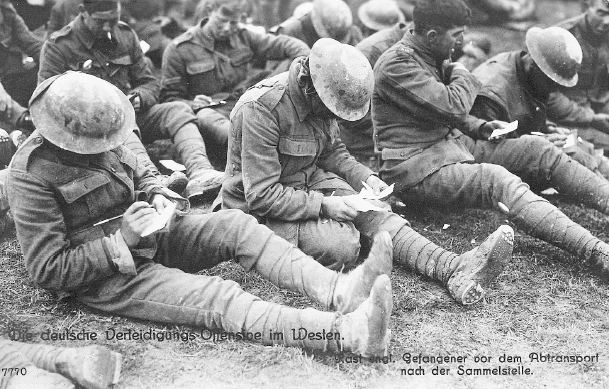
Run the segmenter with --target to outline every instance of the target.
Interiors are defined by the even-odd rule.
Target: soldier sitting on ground
[[[442,249],[413,230],[405,219],[387,210],[389,206],[379,201],[375,202],[377,208],[368,212],[358,211],[349,197],[367,185],[377,194],[387,186],[370,169],[354,160],[341,142],[336,118],[358,120],[368,112],[373,86],[372,70],[366,58],[355,48],[324,37],[316,42],[309,57],[296,59],[287,72],[261,82],[247,91],[238,102],[231,116],[231,134],[225,181],[222,190],[223,209],[239,209],[253,215],[262,223],[328,267],[338,269],[351,266],[360,251],[360,237],[367,243],[378,231],[388,231],[394,246],[394,261],[442,283],[460,304],[473,304],[481,299],[488,284],[501,271],[503,264],[511,257],[513,234],[510,227],[502,226],[479,247],[460,255]]]
[[[395,183],[395,193],[405,204],[423,204],[447,206],[493,208],[509,217],[515,225],[531,235],[563,249],[595,265],[600,275],[609,279],[609,245],[594,236],[587,230],[571,220],[552,204],[533,193],[520,177],[537,187],[555,187],[560,192],[609,215],[609,182],[573,160],[551,143],[541,137],[527,136],[495,142],[471,139],[459,130],[472,123],[468,120],[469,112],[482,85],[462,64],[448,61],[455,45],[460,44],[471,12],[461,0],[426,0],[418,3],[414,11],[414,30],[406,33],[401,41],[394,45],[379,58],[374,70],[376,82],[372,99],[372,118],[374,123],[375,141],[382,156],[380,176],[389,183]],[[489,134],[496,128],[503,128],[507,122],[489,121],[468,130]],[[565,64],[571,71],[570,76],[574,79],[576,66]],[[557,50],[566,50],[565,44],[558,44]],[[573,63],[576,57],[565,54]]]
[[[363,35],[361,31],[357,26],[353,24],[353,17],[350,7],[342,0],[313,0],[313,10],[297,19],[290,18],[273,29],[273,32],[290,36],[300,39],[310,47],[320,38],[331,38],[341,42],[354,46],[363,39]]]
[[[130,102],[120,90],[97,77],[75,72],[52,77],[39,85],[30,103],[33,119],[37,129],[16,153],[7,178],[8,196],[25,265],[36,285],[58,294],[60,298],[71,296],[85,305],[109,314],[226,332],[236,337],[244,336],[267,345],[279,344],[332,352],[345,351],[368,356],[385,355],[389,341],[388,323],[392,307],[391,284],[388,275],[391,270],[391,240],[386,232],[378,234],[365,262],[347,275],[326,268],[243,212],[235,210],[203,214],[187,214],[174,208],[187,209],[187,201],[165,188],[123,143],[134,130],[136,115]],[[304,294],[331,311],[293,308],[265,301],[242,290],[237,283],[210,276],[190,274],[233,259],[248,271],[253,270],[277,286]],[[292,331],[304,327],[308,332],[341,334],[320,339],[294,337]],[[169,219],[164,226],[156,225],[162,214]]]
[[[119,21],[120,15],[120,5],[117,0],[82,0],[79,16],[68,25],[52,35],[43,47],[38,78],[40,82],[69,70],[76,70],[97,76],[115,85],[128,96],[137,114],[137,122],[143,142],[151,142],[160,138],[171,138],[176,147],[179,161],[185,165],[189,181],[182,176],[179,186],[171,177],[164,184],[178,192],[184,191],[185,196],[193,201],[203,200],[215,197],[219,190],[223,179],[223,173],[215,170],[208,159],[205,144],[197,126],[197,119],[189,106],[183,102],[158,103],[159,95],[159,82],[154,78],[149,64],[144,58],[137,36],[129,26]],[[136,135],[132,133],[127,146],[138,155],[141,163],[145,163],[154,174],[161,175],[149,158],[143,145]]]
[[[582,58],[577,40],[567,31],[561,28],[553,27],[542,30],[534,26],[526,35],[527,51],[515,51],[496,55],[475,69],[473,73],[482,84],[470,114],[480,119],[477,124],[473,123],[472,128],[483,128],[482,124],[487,121],[498,120],[506,122],[518,121],[518,129],[510,134],[510,138],[538,131],[549,141],[562,149],[568,137],[576,136],[569,129],[547,123],[550,113],[547,106],[550,93],[557,90],[560,86],[567,88],[574,85],[577,81],[576,69],[581,62]],[[609,160],[600,153],[596,153],[593,144],[583,141],[575,140],[572,146],[563,150],[576,161],[598,174],[609,179]],[[586,109],[563,97],[559,103],[555,101],[554,113],[559,112],[561,117],[567,121],[587,114]],[[596,118],[592,111],[593,121],[603,124],[609,128],[609,115],[600,115]],[[489,134],[482,134],[475,132],[469,134],[472,138],[486,140]],[[563,50],[557,50],[557,41],[561,43]]]
[[[256,32],[239,24],[244,7],[241,0],[206,0],[202,6],[208,16],[199,24],[174,40],[168,47],[163,56],[161,101],[186,103],[195,110],[204,138],[216,146],[226,147],[229,135],[229,115],[236,101],[246,89],[269,74],[257,72],[252,67],[252,63],[259,59],[285,61],[284,69],[296,57],[309,54],[309,48],[301,41],[288,37]]]

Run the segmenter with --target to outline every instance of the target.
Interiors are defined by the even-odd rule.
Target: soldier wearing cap
[[[137,113],[136,122],[141,131],[142,139],[146,142],[169,137],[175,145],[179,161],[185,165],[189,182],[176,191],[185,189],[184,194],[193,201],[213,197],[218,193],[224,175],[213,168],[207,157],[205,145],[197,126],[197,119],[188,105],[178,102],[158,104],[159,92],[159,85],[143,55],[138,38],[131,28],[123,22],[119,22],[120,6],[117,0],[82,0],[79,16],[68,25],[52,35],[43,47],[38,78],[40,82],[69,70],[79,71],[94,75],[113,84],[128,96]],[[157,170],[147,156],[146,151],[137,137],[132,135],[128,141],[129,147],[137,152],[142,163],[146,162],[150,170],[158,174]]]
[[[499,120],[507,122],[518,120],[518,129],[510,137],[538,132],[559,148],[563,148],[568,137],[573,137],[571,130],[547,123],[548,118],[556,120],[556,114],[552,115],[547,106],[550,94],[561,86],[567,88],[574,86],[578,79],[577,69],[582,59],[577,40],[567,31],[558,27],[552,27],[544,30],[534,27],[529,30],[526,36],[527,51],[517,51],[499,54],[477,67],[473,73],[483,85],[472,107],[471,114],[479,119],[488,120]],[[609,179],[609,160],[600,153],[595,153],[593,144],[583,141],[578,142],[564,150],[575,160],[595,172]],[[567,99],[563,99],[555,108],[562,119],[568,121],[586,113],[584,108]],[[559,46],[556,42],[566,42],[565,46]]]
[[[8,195],[25,264],[36,285],[57,293],[62,297],[72,296],[84,304],[109,314],[213,330],[221,330],[266,344],[281,344],[328,351],[349,351],[366,356],[385,355],[389,340],[388,322],[392,307],[391,286],[388,275],[391,270],[391,242],[386,233],[378,233],[368,258],[350,274],[340,274],[325,268],[248,215],[236,210],[193,215],[173,210],[176,200],[178,208],[185,209],[185,201],[164,187],[123,143],[130,135],[137,119],[131,103],[119,89],[96,77],[74,71],[51,78],[39,85],[31,101],[32,117],[38,129],[16,153],[8,177]],[[324,312],[309,308],[301,310],[264,301],[242,290],[237,283],[216,277],[190,274],[233,259],[248,271],[253,269],[278,286],[305,294],[332,311]],[[291,330],[300,328],[312,332],[340,332],[340,339],[294,339]],[[153,226],[161,214],[169,218],[162,230]],[[284,335],[281,339],[271,335],[278,331]]]
[[[348,5],[342,0],[313,0],[313,10],[297,19],[289,19],[273,29],[274,33],[287,35],[300,39],[310,47],[320,38],[331,38],[343,43],[354,46],[363,39],[362,31],[353,23],[353,15]]]
[[[461,0],[426,0],[418,3],[414,10],[414,28],[380,57],[374,69],[375,87],[372,99],[372,117],[374,124],[375,142],[382,155],[380,175],[385,181],[396,184],[395,194],[407,204],[423,204],[462,207],[479,207],[496,209],[511,219],[515,225],[531,235],[563,249],[593,264],[604,278],[609,278],[609,246],[569,218],[546,200],[534,194],[519,176],[536,188],[555,187],[559,192],[609,215],[609,182],[576,162],[544,138],[526,135],[516,139],[487,140],[493,129],[504,128],[508,124],[498,120],[486,121],[469,116],[469,112],[482,85],[462,64],[449,61],[453,47],[462,41],[464,29],[471,12]],[[562,57],[570,59],[562,65],[571,80],[575,79],[577,64],[577,50],[572,51],[566,35],[561,35],[554,45],[560,51],[570,48]],[[460,129],[475,137],[466,136]]]
[[[355,120],[362,118],[368,111],[373,85],[372,70],[366,58],[355,48],[328,38],[321,38],[313,47],[309,57],[296,59],[287,72],[261,82],[250,89],[241,97],[231,115],[231,134],[227,164],[227,177],[222,189],[223,209],[239,209],[253,215],[262,223],[330,268],[337,269],[350,266],[360,251],[360,237],[368,239],[381,230],[389,231],[393,244],[395,261],[443,283],[458,302],[468,305],[480,300],[489,281],[495,277],[511,254],[512,231],[508,226],[501,227],[479,247],[460,256],[442,249],[412,230],[405,219],[387,210],[387,206],[379,201],[373,201],[377,206],[376,211],[360,212],[350,196],[368,185],[377,194],[387,186],[372,171],[352,158],[339,138],[336,118]]]
[[[288,64],[294,58],[309,54],[309,48],[302,42],[293,38],[256,32],[247,28],[240,24],[243,8],[242,0],[221,1],[217,0],[206,0],[201,6],[207,15],[199,25],[193,27],[177,38],[168,47],[163,56],[161,100],[165,102],[172,101],[187,102],[196,112],[204,138],[213,140],[216,145],[226,146],[228,139],[229,115],[237,99],[247,88],[266,76],[269,73],[255,74],[251,65],[259,59],[284,61]]]

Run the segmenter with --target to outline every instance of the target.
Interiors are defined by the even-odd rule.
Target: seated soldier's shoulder
[[[186,31],[172,40],[172,43],[177,46],[187,42],[193,41],[195,37],[195,34],[196,30],[200,27],[196,26],[195,26],[190,28]]]
[[[28,137],[15,153],[13,157],[10,165],[10,169],[13,170],[25,172],[30,170],[32,162],[41,154],[41,147],[43,143],[43,138],[37,134],[33,134],[32,136]]]
[[[288,88],[287,81],[288,73],[283,73],[276,76],[266,79],[251,87],[243,94],[239,100],[240,105],[250,102],[256,101],[262,105],[270,111],[271,111],[276,107]]]
[[[71,37],[73,30],[72,26],[73,25],[69,24],[58,30],[54,32],[49,36],[48,40],[55,43],[65,38]]]

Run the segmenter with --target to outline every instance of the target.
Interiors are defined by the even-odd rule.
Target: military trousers
[[[189,123],[197,124],[197,119],[192,110],[186,103],[180,102],[169,102],[154,105],[148,109],[143,111],[139,111],[136,116],[136,122],[141,131],[142,141],[145,143],[149,143],[159,139],[173,138],[179,130]]]
[[[546,189],[550,184],[549,180],[555,165],[568,162],[575,163],[551,143],[540,137],[525,135],[515,139],[506,139],[498,143],[475,140],[466,136],[458,137],[475,158],[475,163],[457,163],[442,167],[413,187],[400,192],[398,196],[408,204],[447,205],[462,205],[467,207],[490,208],[505,212],[505,208],[499,206],[500,202],[510,210],[518,201],[545,201],[530,191],[530,185],[536,189]]]
[[[258,224],[254,217],[237,210],[229,210],[208,214],[175,216],[166,229],[156,233],[157,250],[152,259],[135,257],[137,276],[117,274],[101,281],[85,290],[75,293],[74,297],[86,305],[107,313],[151,321],[202,328],[215,329],[236,333],[242,330],[251,304],[261,299],[242,290],[236,282],[212,276],[190,274],[233,259],[248,271],[252,269],[274,234],[267,228]]]
[[[360,213],[352,222],[341,222],[328,218],[321,218],[313,220],[287,221],[272,219],[265,219],[260,221],[278,235],[296,246],[306,254],[311,256],[327,268],[338,271],[349,269],[355,265],[359,256],[362,243],[369,244],[375,234],[381,230],[386,230],[393,234],[408,222],[400,216],[389,211],[371,211],[364,213]],[[308,190],[314,190],[320,192],[326,196],[344,196],[357,193],[346,181],[333,173],[326,172],[322,169],[316,169],[307,185]],[[379,201],[374,204],[389,209],[389,206]]]

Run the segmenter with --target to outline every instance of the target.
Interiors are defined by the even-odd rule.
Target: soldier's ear
[[[83,4],[81,3],[78,8],[79,8],[79,12],[81,13],[85,13],[86,11]]]
[[[436,43],[438,37],[438,33],[435,29],[431,29],[427,31],[426,35],[428,42],[428,43],[432,44]]]

